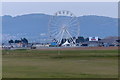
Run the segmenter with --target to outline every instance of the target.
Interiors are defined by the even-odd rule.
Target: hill
[[[3,19],[2,23],[3,39],[8,39],[12,38],[13,39],[23,37],[27,37],[33,39],[40,38],[42,39],[46,37],[48,33],[48,23],[50,19],[51,15],[41,14],[26,14],[28,15],[24,15],[13,17],[8,15],[2,16],[2,21]],[[90,15],[86,15],[88,16],[82,16],[78,17],[80,24],[80,36],[86,36],[84,37],[93,36],[105,37],[110,36],[117,36],[118,33],[117,18],[113,18],[102,16]]]

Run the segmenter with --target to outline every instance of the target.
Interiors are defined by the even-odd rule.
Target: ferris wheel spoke
[[[72,29],[68,31],[76,33],[78,31],[76,29]]]
[[[77,25],[73,25],[75,26],[69,25],[71,26],[67,27],[73,30],[77,30],[76,29],[78,30],[79,26]]]
[[[68,24],[75,18],[73,17],[69,20],[68,20],[67,24]]]
[[[78,19],[74,20],[68,23],[71,24],[78,22],[77,20]]]
[[[74,37],[78,36],[78,33],[74,33],[70,32],[70,34]]]
[[[72,20],[68,22],[67,25],[68,26],[69,26],[75,22],[75,20],[72,21]]]
[[[58,27],[58,24],[50,23],[51,26],[55,26]]]
[[[57,31],[50,31],[50,33],[55,34],[53,33],[57,33]]]
[[[73,33],[73,34],[77,32],[77,30],[75,29],[71,29],[73,30],[69,30],[69,32]]]
[[[68,27],[71,28],[72,27],[73,28],[74,27],[78,27],[78,24],[72,24]]]
[[[59,38],[63,32],[61,29],[58,34],[55,36]]]
[[[58,33],[58,35],[57,33],[55,37],[58,38],[60,37],[61,32]]]
[[[59,32],[60,31],[56,30],[51,31],[53,30],[49,31],[54,34],[59,33]]]
[[[52,33],[52,35],[56,36],[58,33],[59,32],[54,32],[56,33]]]
[[[60,24],[51,24],[51,27],[60,27]]]
[[[69,17],[72,18],[68,21],[70,22],[76,18],[74,17]]]
[[[70,23],[78,19],[75,18],[77,17],[74,17],[68,22]]]
[[[55,23],[56,25],[56,21],[59,21],[55,19],[52,21],[51,22],[51,23]]]
[[[60,20],[58,19],[52,19],[54,20],[50,21],[50,23],[57,24],[59,24],[56,22]]]
[[[51,35],[55,35],[58,34],[58,31],[53,31],[55,32],[51,31],[53,32],[49,32],[53,34]]]
[[[60,44],[62,40],[64,35],[64,31],[61,31],[61,35],[57,37],[59,37],[59,42]]]

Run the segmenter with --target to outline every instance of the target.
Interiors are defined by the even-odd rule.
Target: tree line
[[[22,38],[19,40],[12,40],[12,39],[7,42],[11,44],[12,43],[23,43],[28,44],[28,40],[26,38]]]

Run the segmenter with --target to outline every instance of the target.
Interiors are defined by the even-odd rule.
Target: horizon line
[[[42,13],[24,13],[26,14],[22,14],[14,15],[15,16],[8,14],[0,15],[0,16],[4,17],[2,16],[8,16],[15,17],[27,15],[37,14],[41,15],[40,14],[51,16],[54,16],[52,14]],[[91,14],[88,14],[84,15],[76,16],[76,17],[89,16],[98,16],[102,17],[115,18],[120,18],[118,17],[107,16],[101,15]]]

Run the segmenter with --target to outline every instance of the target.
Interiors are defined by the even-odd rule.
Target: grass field
[[[116,50],[64,50],[60,51],[60,53],[59,55],[57,50],[3,50],[3,78],[117,78],[118,76],[118,59],[117,54],[118,56],[118,51]]]

